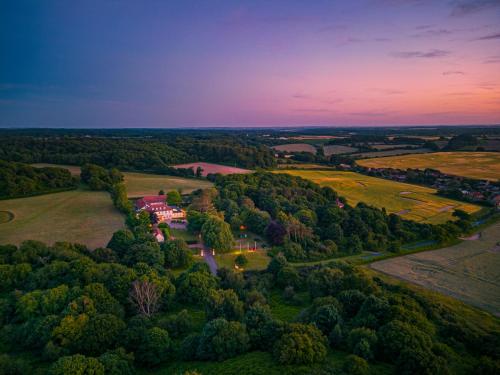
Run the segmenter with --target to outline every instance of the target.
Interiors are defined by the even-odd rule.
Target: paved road
[[[212,274],[215,275],[217,274],[217,269],[218,267],[214,257],[212,254],[212,250],[205,246],[204,249],[204,254],[203,256],[205,261],[208,265]]]

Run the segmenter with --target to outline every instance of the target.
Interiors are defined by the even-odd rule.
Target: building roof
[[[145,210],[149,212],[167,211],[182,212],[182,209],[176,206],[170,206],[165,202],[166,196],[162,195],[156,196],[146,196],[137,200],[135,203],[136,210]]]

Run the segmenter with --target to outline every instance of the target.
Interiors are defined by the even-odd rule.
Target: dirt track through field
[[[456,298],[462,301],[489,311],[495,315],[500,316],[500,254],[497,250],[500,242],[500,223],[496,223],[481,232],[481,236],[473,236],[457,245],[437,250],[408,255],[372,263],[371,267],[376,270],[403,280],[411,282]]]

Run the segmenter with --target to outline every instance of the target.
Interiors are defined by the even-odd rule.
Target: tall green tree
[[[206,220],[201,229],[202,238],[206,246],[215,249],[215,251],[224,253],[225,252],[229,252],[231,250],[234,239],[231,230],[230,225],[221,219],[215,216],[208,216],[210,217]]]

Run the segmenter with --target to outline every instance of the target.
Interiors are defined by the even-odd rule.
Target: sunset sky
[[[323,1],[319,0],[179,1],[48,1],[0,0],[0,126],[47,127],[141,127],[353,125],[500,124],[500,0],[377,0]]]

